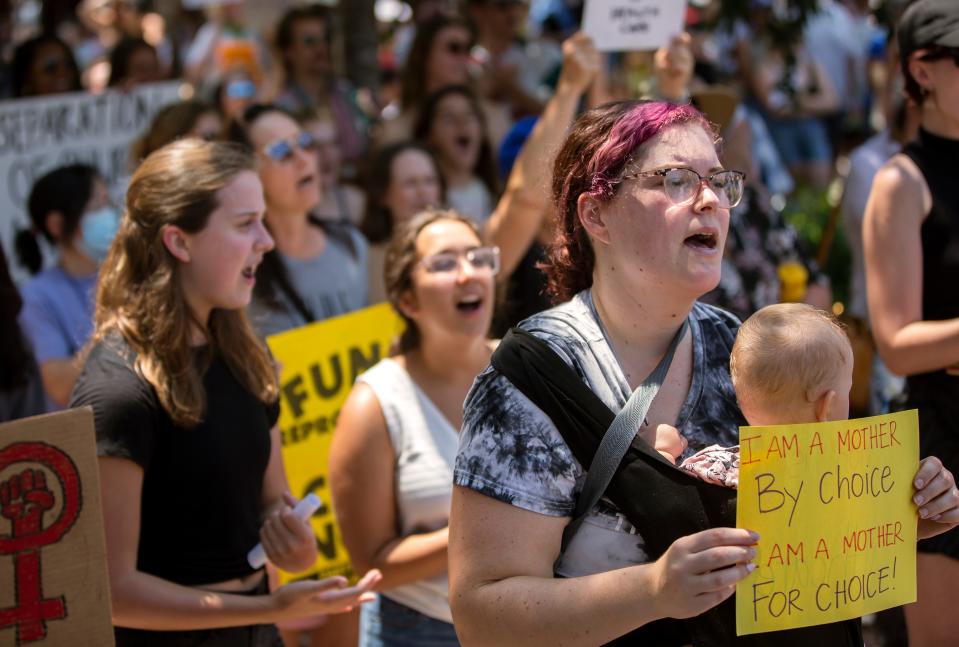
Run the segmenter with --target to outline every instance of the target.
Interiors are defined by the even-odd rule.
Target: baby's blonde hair
[[[740,406],[751,404],[767,409],[771,407],[791,407],[797,402],[812,402],[822,395],[823,390],[835,383],[845,365],[847,349],[851,357],[851,346],[840,324],[828,313],[805,304],[784,303],[764,307],[746,320],[740,328],[733,347],[730,360],[730,371]]]

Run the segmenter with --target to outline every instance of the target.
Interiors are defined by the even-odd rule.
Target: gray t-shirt
[[[488,367],[476,380],[467,397],[453,483],[524,509],[549,516],[572,516],[586,474],[550,419],[493,367]],[[711,444],[729,446],[738,444],[738,426],[746,423],[737,405],[729,373],[729,356],[739,324],[733,315],[712,306],[695,303],[689,318],[693,344],[693,369],[690,389],[677,420],[677,427],[689,444],[683,459]],[[597,319],[588,289],[567,303],[524,320],[519,326],[547,343],[612,411],[620,411],[632,391]],[[608,571],[649,561],[644,541],[633,526],[606,498],[591,510],[556,567],[558,575],[573,577]]]
[[[303,260],[280,256],[291,285],[318,321],[342,315],[367,306],[367,267],[368,243],[355,227],[343,228],[349,234],[350,243],[328,234],[326,247],[321,254],[311,259]],[[280,307],[273,307],[255,296],[249,307],[248,312],[252,324],[261,335],[267,336],[309,324],[280,286],[274,286],[274,295]]]

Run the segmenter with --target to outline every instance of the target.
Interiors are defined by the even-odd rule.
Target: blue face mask
[[[118,230],[119,224],[119,215],[116,209],[109,206],[105,206],[97,210],[89,212],[82,216],[80,225],[81,237],[80,245],[83,251],[92,259],[99,263],[103,261]]]

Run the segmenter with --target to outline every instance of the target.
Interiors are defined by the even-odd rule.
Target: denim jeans
[[[452,624],[425,615],[413,609],[392,600],[381,594],[376,601],[361,606],[360,635],[359,647],[458,647],[459,643]]]

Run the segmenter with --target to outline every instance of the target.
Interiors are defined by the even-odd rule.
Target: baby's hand
[[[670,425],[660,423],[657,427],[653,447],[668,459],[675,463],[686,449],[687,445],[686,439],[679,433],[678,429]]]

